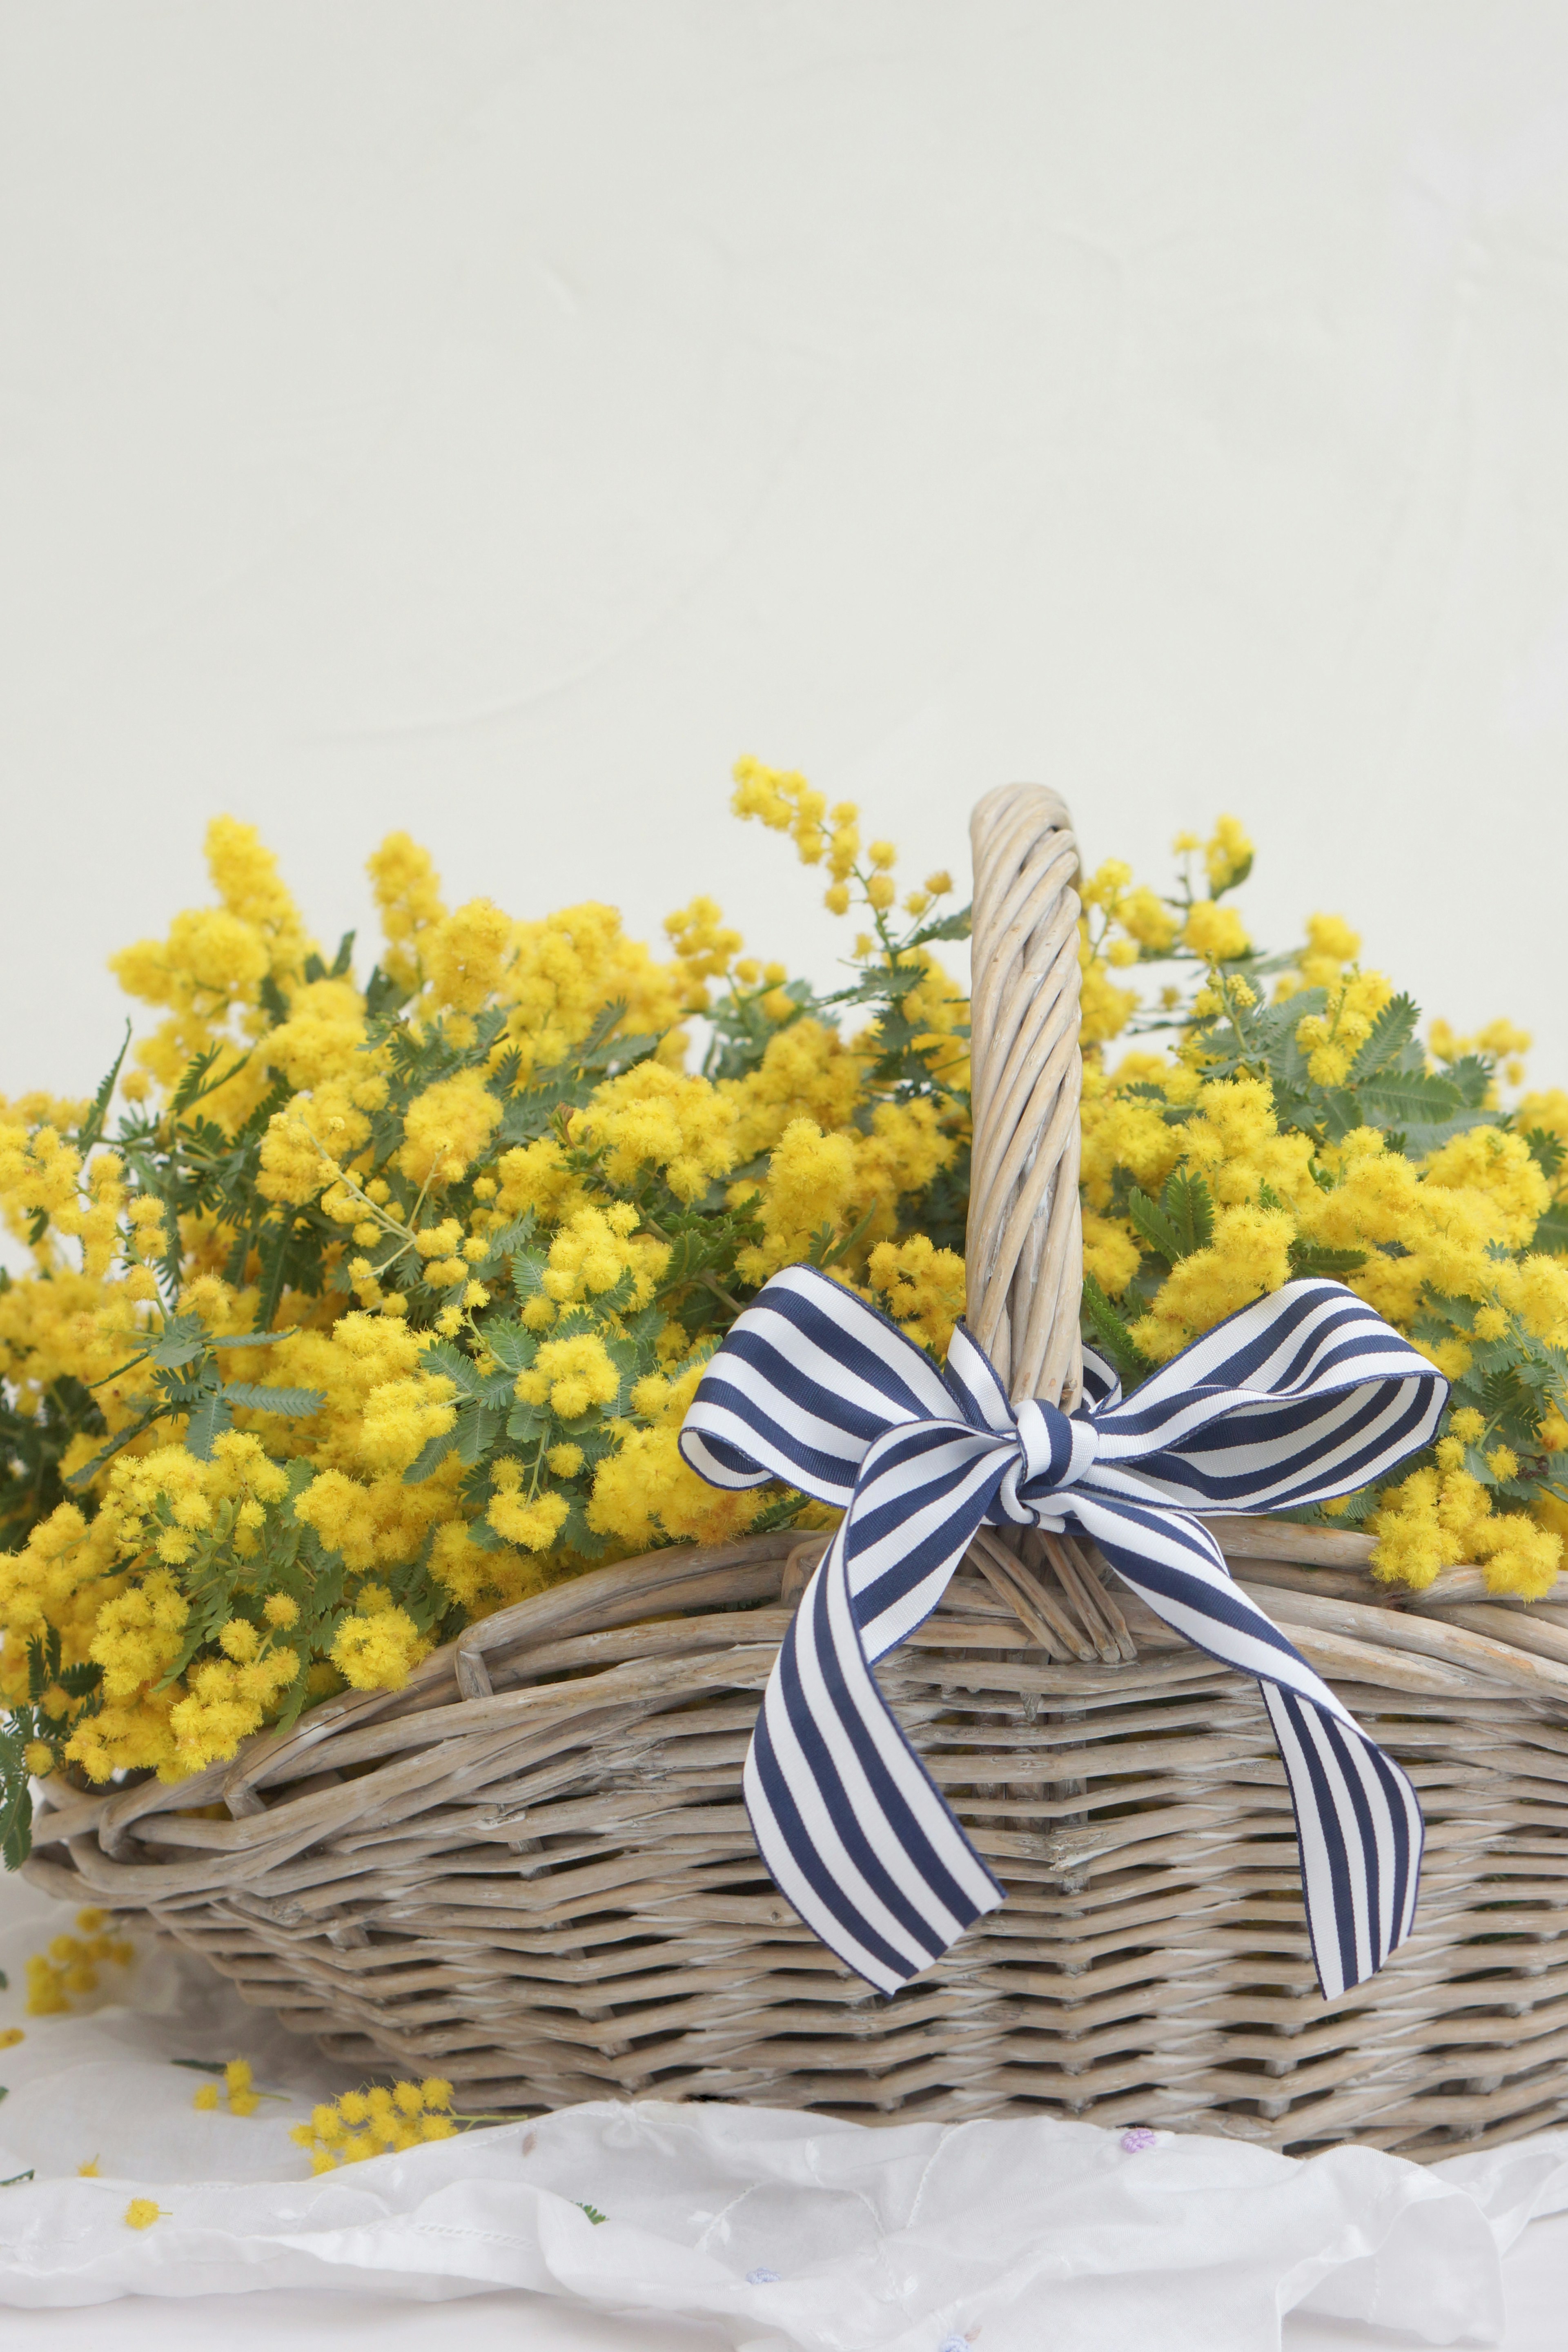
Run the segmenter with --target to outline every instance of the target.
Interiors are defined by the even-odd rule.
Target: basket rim
[[[515,1733],[531,1717],[566,1726],[667,1673],[673,1704],[681,1676],[762,1689],[791,1609],[790,1575],[803,1582],[829,1535],[785,1528],[710,1545],[672,1545],[569,1579],[479,1621],[425,1659],[399,1691],[346,1692],[322,1702],[288,1733],[254,1733],[231,1759],[175,1782],[150,1779],[92,1794],[44,1782],[29,1871],[58,1892],[62,1868],[122,1908],[242,1886],[248,1868],[276,1861],[280,1842],[302,1849],[341,1832],[384,1796],[388,1776],[429,1770],[417,1753],[446,1742]],[[1351,1532],[1241,1516],[1207,1520],[1241,1585],[1253,1589],[1318,1670],[1366,1692],[1512,1699],[1568,1718],[1568,1608],[1489,1595],[1479,1569],[1452,1567],[1422,1593],[1373,1585],[1364,1572],[1372,1540]],[[138,1860],[134,1823],[154,1815],[190,1815],[216,1803],[228,1810],[228,1835],[214,1822],[206,1864]],[[1046,1688],[1128,1688],[1158,1627],[1139,1620],[1131,1656],[1040,1667]],[[310,1789],[312,1751],[357,1734],[384,1755],[355,1779]],[[666,1628],[687,1637],[654,1645],[668,1653],[630,1675],[616,1661],[595,1665],[589,1646],[616,1633]],[[503,1657],[513,1670],[531,1654],[575,1646],[582,1657],[497,1693],[487,1661]],[[1037,1634],[1006,1587],[1021,1622],[984,1638],[1026,1649]],[[694,1628],[719,1616],[734,1622],[733,1642],[705,1641]],[[932,1619],[931,1644],[943,1647],[944,1624]]]

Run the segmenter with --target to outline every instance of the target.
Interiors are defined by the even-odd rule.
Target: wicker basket
[[[1415,1783],[1430,1829],[1417,1931],[1379,1977],[1330,2005],[1318,1996],[1303,1916],[1289,1797],[1256,1685],[1195,1652],[1113,1591],[1084,1549],[1034,1534],[1016,1551],[983,1533],[934,1616],[878,1670],[884,1692],[1008,1895],[929,1974],[889,2000],[868,1991],[797,1920],[760,1867],[740,1797],[741,1764],[777,1643],[823,1538],[772,1536],[616,1564],[496,1614],[426,1661],[402,1693],[342,1696],[195,1780],[87,1797],[49,1782],[28,1874],[50,1893],[143,1915],[339,2061],[446,2074],[496,2107],[531,2108],[609,2095],[707,2096],[880,2118],[1047,2113],[1217,2130],[1287,2149],[1351,2137],[1420,2157],[1536,2130],[1568,2114],[1568,1608],[1489,1603],[1474,1570],[1451,1569],[1419,1601],[1380,1598],[1357,1536],[1232,1518],[1214,1529],[1246,1582]],[[975,814],[975,1143],[970,1238],[972,1320],[1017,1395],[1078,1392],[1077,851],[1059,800],[1023,786],[992,795]]]

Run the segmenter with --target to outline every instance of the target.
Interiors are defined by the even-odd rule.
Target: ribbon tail
[[[1401,1768],[1376,1745],[1261,1608],[1236,1585],[1208,1529],[1185,1513],[1102,1500],[1079,1488],[1064,1500],[1118,1574],[1159,1617],[1194,1646],[1258,1679],[1292,1799],[1308,1923],[1319,1984],[1331,2000],[1373,1975],[1410,1934],[1415,1917],[1425,1827],[1415,1790]]]
[[[895,1548],[887,1522],[896,1521],[896,1550],[909,1562],[910,1488],[919,1490],[928,1530],[919,1559],[918,1594],[929,1614],[989,1507],[1004,1465],[993,1440],[950,1423],[900,1430],[871,1450],[854,1501],[805,1593],[770,1676],[743,1773],[745,1801],[758,1850],[781,1893],[819,1938],[878,1990],[889,1994],[932,1964],[979,1917],[1002,1905],[1005,1890],[981,1858],[891,1713],[872,1672],[867,1642],[889,1610],[879,1555]],[[892,1509],[889,1487],[901,1494],[903,1510]]]

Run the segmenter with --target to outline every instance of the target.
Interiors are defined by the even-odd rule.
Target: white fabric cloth
[[[337,2294],[421,2303],[518,2289],[611,2330],[561,2339],[583,2345],[638,2340],[616,2315],[639,2312],[746,2352],[1099,2352],[1126,2344],[1183,2352],[1274,2352],[1287,2313],[1372,2325],[1383,2343],[1499,2345],[1506,2326],[1502,2256],[1533,2216],[1568,2210],[1568,2133],[1426,2168],[1355,2147],[1298,2163],[1220,2137],[1155,2135],[1149,2147],[1087,2125],[1043,2122],[868,2126],[713,2105],[588,2105],[314,2177],[288,2127],[348,2081],[186,1958],[138,1938],[137,1957],[58,2018],[25,2016],[26,1960],[72,1918],[13,1880],[0,1892],[0,2025],[21,2024],[26,2039],[1,2053],[0,2302],[37,2312],[129,2296],[203,2299],[285,2289],[311,2295],[318,2316]],[[259,2084],[282,2095],[248,2118],[194,2108],[198,2076],[172,2061],[249,2056]],[[125,2222],[132,2196],[153,2199],[161,2219],[142,2231]]]

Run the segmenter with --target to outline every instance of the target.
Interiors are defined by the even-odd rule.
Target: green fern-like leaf
[[[1157,1204],[1135,1183],[1128,1188],[1125,1210],[1126,1216],[1148,1249],[1172,1267],[1187,1253],[1187,1247],[1174,1223],[1163,1207]]]
[[[1420,1010],[1407,993],[1394,997],[1377,1013],[1367,1036],[1352,1059],[1347,1076],[1347,1083],[1353,1087],[1378,1075],[1398,1059],[1414,1038]]]
[[[132,1024],[128,1019],[122,1043],[114,1063],[101,1082],[76,1138],[78,1150],[84,1160],[100,1139],[110,1100],[132,1039]]]
[[[326,1401],[324,1391],[300,1386],[268,1386],[247,1382],[230,1382],[226,1385],[222,1394],[231,1406],[298,1418],[308,1417],[321,1411]]]
[[[1535,1127],[1526,1132],[1524,1139],[1531,1155],[1550,1182],[1556,1180],[1567,1155],[1563,1139],[1553,1132]]]
[[[1086,1271],[1083,1281],[1082,1307],[1088,1336],[1110,1360],[1127,1391],[1136,1386],[1153,1367],[1139,1351],[1122,1318],[1103,1291],[1096,1277]]]
[[[8,1741],[0,1747],[0,1859],[8,1872],[19,1869],[30,1853],[33,1808],[26,1768],[17,1741],[14,1754]]]
[[[1483,1110],[1495,1076],[1494,1065],[1488,1057],[1468,1054],[1447,1066],[1445,1075],[1458,1090],[1462,1103],[1469,1109]]]
[[[211,1074],[229,1048],[225,1041],[218,1040],[197,1055],[187,1064],[171,1102],[171,1112],[176,1117],[213,1092],[246,1066],[250,1057],[248,1052],[237,1057],[216,1078]]]
[[[514,1378],[531,1367],[539,1346],[538,1335],[522,1325],[498,1317],[485,1323],[483,1335],[485,1346],[503,1371]]]
[[[1182,1244],[1181,1254],[1185,1256],[1212,1244],[1215,1223],[1213,1197],[1205,1179],[1199,1173],[1177,1170],[1168,1178],[1162,1195],[1162,1205]]]
[[[210,1460],[216,1438],[232,1428],[233,1413],[229,1402],[221,1391],[214,1389],[200,1393],[188,1416],[185,1442],[188,1451],[199,1460]]]
[[[1531,1245],[1532,1249],[1556,1255],[1568,1255],[1568,1198],[1552,1202],[1538,1223]]]
[[[450,1430],[435,1434],[426,1441],[415,1459],[404,1472],[402,1484],[416,1485],[429,1477],[458,1444],[456,1427]]]
[[[1339,1278],[1361,1269],[1366,1264],[1366,1253],[1358,1250],[1316,1244],[1298,1236],[1290,1242],[1289,1253],[1292,1278],[1313,1277]]]

